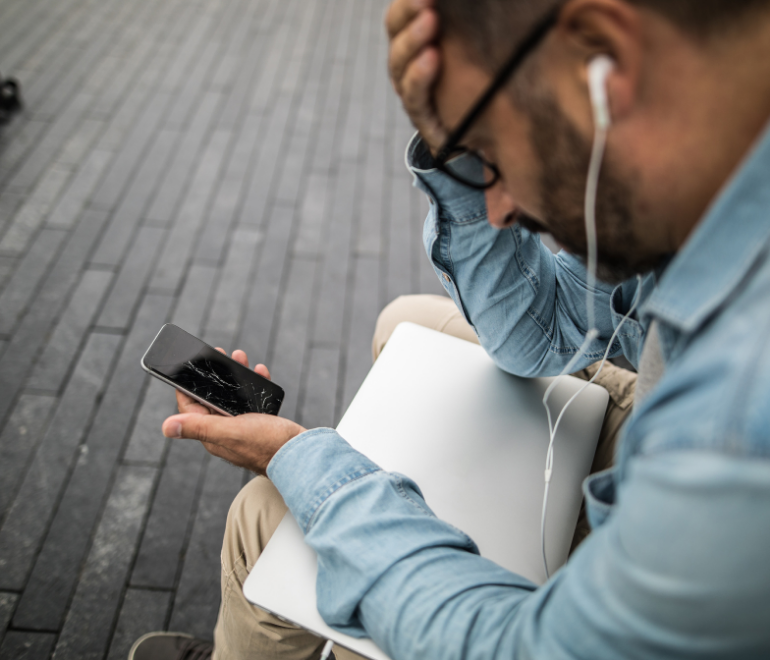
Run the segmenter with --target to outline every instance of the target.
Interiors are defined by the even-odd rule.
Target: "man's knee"
[[[462,317],[453,300],[445,296],[426,294],[400,296],[390,303],[383,309],[378,318],[373,339],[372,351],[374,360],[376,360],[398,324],[404,322],[410,322],[471,341],[477,341],[473,330]]]
[[[288,509],[281,496],[271,481],[264,477],[257,477],[244,486],[233,501],[228,514],[222,554],[222,561],[231,565],[239,557],[243,557],[249,570],[251,569]]]
[[[372,346],[373,360],[376,360],[398,324],[407,320],[412,313],[415,306],[419,302],[414,300],[421,296],[399,296],[385,307],[380,313],[376,323]]]

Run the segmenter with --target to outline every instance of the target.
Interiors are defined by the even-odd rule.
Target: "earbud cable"
[[[625,322],[636,310],[641,290],[641,277],[637,276],[639,284],[632,306],[616,328],[606,348],[599,368],[592,378],[587,382],[570,398],[562,409],[554,424],[548,403],[551,395],[565,376],[574,372],[579,362],[587,353],[592,342],[598,338],[600,333],[596,327],[595,304],[595,291],[597,283],[598,255],[598,245],[596,225],[596,204],[599,179],[606,146],[608,130],[606,126],[597,125],[587,179],[584,212],[585,218],[587,249],[587,281],[586,304],[588,325],[589,329],[582,345],[560,374],[549,386],[544,394],[543,403],[547,413],[549,429],[549,442],[546,459],[544,496],[541,517],[541,547],[543,563],[546,579],[550,579],[546,549],[546,527],[547,505],[554,463],[554,447],[556,434],[567,410],[586,388],[594,382],[602,372],[617,337]]]

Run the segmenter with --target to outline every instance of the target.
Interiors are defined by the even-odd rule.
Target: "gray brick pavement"
[[[411,131],[385,78],[386,41],[380,22],[386,0],[138,0],[12,0],[0,4],[2,72],[21,78],[27,109],[0,132],[0,658],[123,658],[134,639],[147,630],[169,626],[210,638],[219,603],[219,550],[227,509],[248,474],[210,456],[197,444],[163,439],[159,424],[174,408],[173,391],[142,373],[138,359],[161,325],[168,319],[218,345],[246,348],[253,362],[267,362],[288,395],[282,412],[307,426],[335,425],[369,369],[371,335],[379,308],[399,294],[442,291],[420,247],[421,220],[427,208],[403,167],[403,149]]]

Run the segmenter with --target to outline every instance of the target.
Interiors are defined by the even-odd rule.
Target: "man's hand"
[[[212,455],[220,457],[236,465],[264,475],[271,459],[284,444],[306,430],[292,421],[272,415],[250,413],[234,417],[227,417],[211,413],[209,409],[177,390],[177,402],[180,413],[165,420],[162,428],[164,436],[172,438],[185,438],[199,440]],[[236,350],[231,357],[248,368],[248,360],[244,351]],[[270,373],[265,365],[260,364],[255,367],[255,372],[269,379]]]
[[[438,18],[433,8],[435,0],[394,0],[386,13],[385,24],[390,39],[389,72],[395,90],[401,98],[405,110],[427,145],[435,155],[446,139],[446,131],[441,124],[434,107],[432,92],[440,71],[440,56],[435,44],[439,31]]]

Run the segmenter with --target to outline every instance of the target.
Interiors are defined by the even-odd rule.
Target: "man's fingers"
[[[446,132],[437,115],[433,105],[432,92],[433,86],[439,73],[440,65],[439,52],[434,48],[427,48],[410,65],[403,76],[401,97],[405,109],[410,118],[430,148],[435,152],[443,143],[446,138]]]
[[[269,371],[267,367],[263,364],[259,364],[255,367],[254,371],[260,375],[271,381],[271,376]]]
[[[403,29],[421,10],[434,5],[434,0],[394,0],[387,9],[384,22],[388,34],[391,38]]]
[[[388,63],[390,76],[397,92],[401,94],[402,84],[402,78],[406,69],[419,53],[436,39],[438,35],[438,19],[436,13],[431,10],[424,10],[415,19],[402,30],[392,37]]]
[[[249,364],[247,354],[243,351],[239,349],[233,351],[231,358],[248,368]]]
[[[210,410],[181,391],[177,390],[176,394],[178,409],[180,413],[187,413],[210,414]]]

